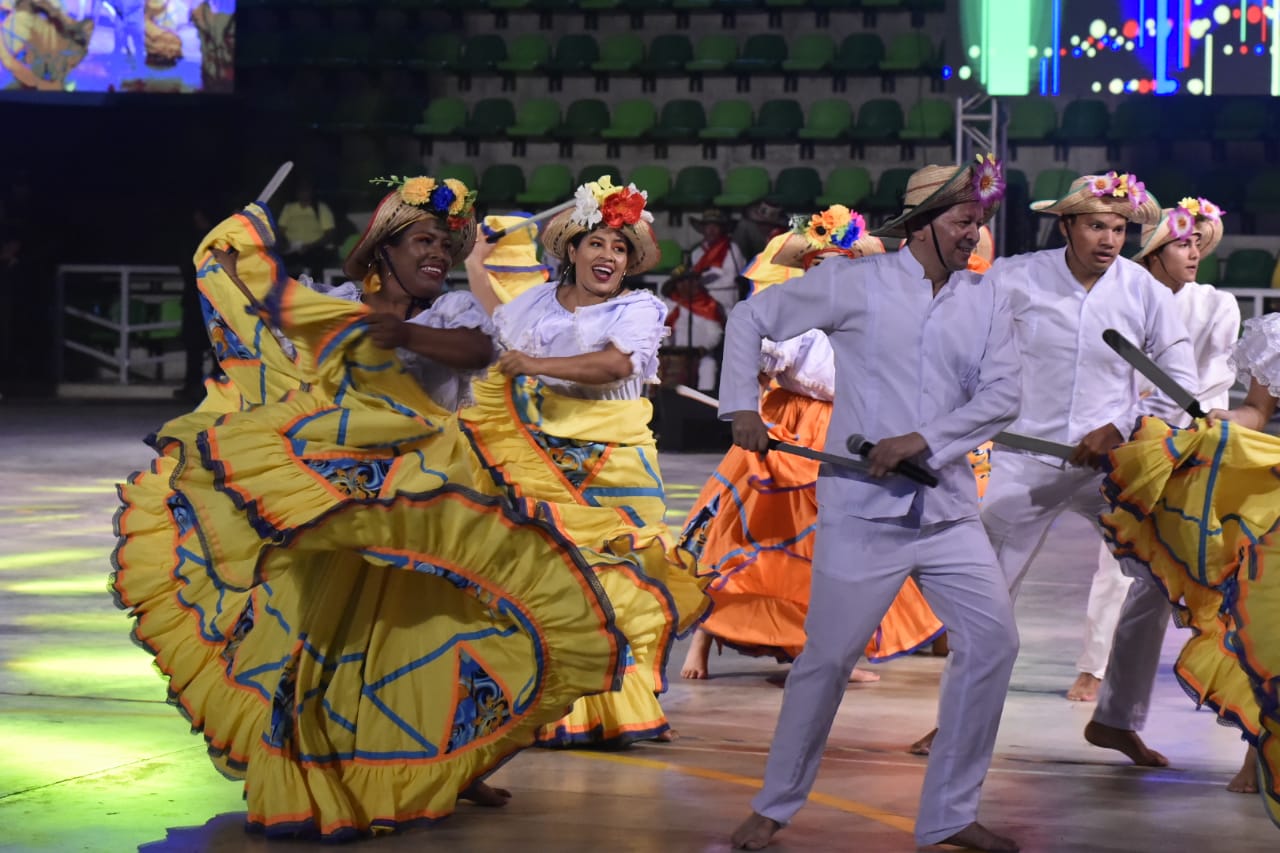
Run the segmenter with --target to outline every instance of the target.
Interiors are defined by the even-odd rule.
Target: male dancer
[[[1173,378],[1189,389],[1199,388],[1194,353],[1171,293],[1138,264],[1119,256],[1128,223],[1156,224],[1161,207],[1134,176],[1111,173],[1078,178],[1060,199],[1032,203],[1032,210],[1056,216],[1067,247],[997,260],[985,277],[1010,303],[1023,374],[1021,412],[1011,431],[1076,446],[1070,461],[999,448],[981,516],[1013,597],[1054,520],[1065,511],[1074,511],[1094,521],[1108,506],[1100,493],[1101,469],[1111,449],[1127,440],[1141,415],[1154,415],[1176,424],[1185,424],[1188,416],[1159,391],[1141,398],[1133,369],[1101,340],[1104,329],[1115,329],[1142,348]],[[1114,635],[1107,677],[1084,737],[1096,746],[1120,750],[1139,765],[1164,766],[1167,759],[1146,747],[1137,733],[1144,723],[1169,610],[1168,601],[1149,578],[1137,577],[1131,585],[1111,584],[1125,594],[1107,616],[1094,609],[1089,618],[1118,620],[1118,626],[1090,628],[1106,639]]]
[[[1017,844],[977,823],[978,805],[1018,644],[1006,586],[977,515],[976,487],[965,454],[1011,422],[1018,406],[1018,368],[1007,306],[988,283],[964,269],[1003,187],[999,163],[991,157],[966,167],[926,166],[910,177],[903,212],[875,233],[910,240],[900,252],[860,259],[833,258],[784,287],[772,288],[736,306],[729,319],[722,380],[721,417],[732,419],[735,444],[760,453],[767,448],[768,432],[758,413],[759,391],[755,370],[762,339],[784,340],[816,328],[826,332],[835,355],[836,385],[827,449],[843,452],[847,437],[857,432],[875,444],[868,454],[869,475],[823,465],[817,487],[819,508],[806,643],[788,678],[761,793],[753,800],[753,813],[731,836],[735,848],[760,850],[802,806],[815,779],[823,748],[854,664],[907,576],[913,576],[950,633],[954,670],[940,722],[937,748],[926,773],[915,831],[918,845],[946,843],[993,851],[1017,851]],[[927,489],[891,472],[909,460],[935,471],[940,485]]]

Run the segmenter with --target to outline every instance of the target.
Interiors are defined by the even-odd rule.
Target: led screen
[[[192,92],[231,92],[234,78],[235,0],[0,0],[0,96],[64,95],[121,92],[187,93]]]

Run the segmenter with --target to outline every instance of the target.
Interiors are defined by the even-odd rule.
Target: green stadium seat
[[[1073,145],[1106,145],[1110,118],[1107,106],[1103,101],[1094,99],[1079,99],[1068,103],[1064,109],[1059,128],[1053,135],[1060,158],[1065,159],[1068,149]]]
[[[817,208],[826,208],[835,204],[842,204],[852,209],[857,209],[872,192],[872,183],[869,173],[865,168],[857,166],[847,166],[834,168],[828,175],[821,194],[814,200]]]
[[[665,157],[669,143],[692,142],[697,140],[699,132],[707,126],[707,118],[701,101],[692,99],[675,99],[666,103],[663,107],[657,123],[650,131],[650,137],[655,141],[655,157]]]
[[[523,205],[528,205],[535,210],[544,209],[565,201],[572,197],[575,187],[569,167],[560,163],[545,163],[537,166],[527,178],[526,191],[516,194],[516,201]]]
[[[887,46],[884,59],[879,63],[879,71],[893,74],[917,74],[932,72],[936,66],[934,44],[928,35],[923,33],[904,33],[893,37]]]
[[[725,177],[723,191],[712,200],[714,206],[726,208],[738,208],[745,207],[763,199],[770,191],[770,179],[767,171],[761,166],[738,166],[730,169]]]
[[[642,91],[656,91],[656,76],[683,75],[686,64],[693,58],[693,47],[688,37],[682,34],[664,34],[654,38],[650,44],[646,57],[637,65],[636,70],[642,77]]]
[[[499,36],[488,33],[469,37],[462,42],[461,50],[450,70],[464,77],[472,75],[496,73],[498,64],[507,59],[506,42]]]
[[[504,138],[509,128],[516,123],[515,106],[509,98],[483,98],[476,103],[466,124],[457,130],[457,134],[468,141],[468,153],[473,154],[478,153],[479,141],[487,139]]]
[[[878,34],[867,32],[849,34],[843,39],[831,61],[830,68],[833,74],[855,76],[879,73],[880,63],[885,59],[885,44]]]
[[[551,57],[551,45],[545,36],[539,33],[525,33],[517,36],[508,44],[507,58],[497,63],[497,69],[503,72],[525,74],[533,73],[541,70]]]
[[[782,64],[788,57],[788,48],[785,40],[782,36],[774,34],[757,34],[748,37],[737,58],[730,62],[727,71],[737,75],[737,91],[750,91],[751,76],[758,74],[771,74],[779,72]]]
[[[495,164],[485,168],[481,174],[477,190],[477,205],[485,209],[513,204],[519,194],[525,190],[525,177],[522,169],[517,164]]]
[[[1057,114],[1053,99],[1038,97],[1024,97],[1012,100],[1006,132],[1006,136],[1011,158],[1015,158],[1018,146],[1054,145],[1053,136],[1057,128]]]
[[[719,172],[715,167],[698,165],[685,167],[677,172],[673,186],[666,200],[668,207],[680,210],[702,209],[711,205],[714,198],[722,191],[722,184]]]
[[[658,242],[660,257],[658,264],[651,270],[651,274],[662,275],[669,275],[686,260],[684,251],[678,242],[669,238],[661,238]]]
[[[610,116],[608,106],[601,99],[580,99],[570,103],[564,115],[564,121],[552,131],[551,135],[560,142],[560,157],[571,156],[574,142],[598,139],[600,134],[610,124]]]
[[[787,167],[780,171],[774,181],[773,191],[765,197],[768,201],[788,211],[812,211],[816,205],[816,200],[823,192],[822,180],[816,170],[810,167]]]
[[[791,45],[789,57],[781,63],[781,71],[788,73],[806,73],[811,74],[826,71],[834,58],[836,51],[835,43],[831,36],[824,33],[799,35]]]
[[[663,207],[671,190],[672,180],[670,172],[665,166],[654,164],[636,167],[629,176],[628,181],[648,194],[647,207],[658,209]]]
[[[615,186],[623,185],[622,174],[617,166],[610,164],[597,164],[585,166],[579,170],[576,182],[576,187],[585,183],[597,181],[601,177],[607,175]]]
[[[685,69],[691,73],[726,73],[730,65],[738,57],[738,45],[734,36],[721,33],[707,34],[699,40],[691,58],[685,64]]]
[[[623,75],[637,72],[645,56],[645,46],[643,40],[636,34],[628,32],[609,35],[601,42],[600,58],[592,64],[591,69],[598,74],[615,75]]]
[[[713,104],[708,118],[707,125],[697,136],[705,143],[734,142],[742,140],[752,125],[753,118],[751,104],[744,100],[721,100]]]
[[[468,188],[478,190],[479,182],[475,169],[472,165],[465,163],[441,163],[432,167],[432,176],[438,180],[442,180],[451,178],[462,181]]]
[[[857,119],[848,132],[848,136],[853,143],[854,152],[853,156],[861,156],[865,146],[869,144],[876,145],[893,144],[898,141],[898,135],[905,125],[905,118],[901,105],[896,99],[878,98],[865,101],[859,109]]]
[[[911,107],[907,114],[905,122],[899,134],[899,140],[908,148],[918,144],[954,144],[955,126],[954,109],[950,101],[942,99],[922,99]]]
[[[1235,288],[1269,288],[1276,261],[1275,255],[1264,249],[1246,249],[1235,249],[1225,260],[1225,265],[1219,286]]]
[[[438,139],[452,137],[467,123],[467,110],[465,104],[461,98],[443,97],[432,100],[422,112],[422,121],[413,127],[412,132],[417,136]]]
[[[827,143],[840,142],[846,140],[854,119],[852,108],[846,99],[834,98],[815,101],[810,108],[805,125],[798,131],[797,136],[801,141],[801,156],[814,157],[814,144],[820,142]]]
[[[607,140],[606,156],[618,156],[620,142],[636,142],[645,139],[658,120],[652,100],[645,98],[622,100],[613,110],[610,126],[601,131],[601,137]]]
[[[892,216],[896,215],[902,211],[902,205],[908,180],[915,170],[910,168],[895,167],[884,170],[879,177],[875,190],[864,202],[867,211]]]

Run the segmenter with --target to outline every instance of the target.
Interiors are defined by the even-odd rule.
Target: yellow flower
[[[603,175],[596,181],[587,184],[598,204],[603,203],[604,199],[618,189],[613,186],[611,177],[608,175]]]
[[[1112,195],[1117,198],[1126,196],[1128,193],[1128,174],[1118,175]]]
[[[415,206],[419,206],[427,202],[436,185],[434,180],[429,177],[415,177],[405,181],[400,190],[400,196],[405,203]]]
[[[1200,214],[1200,204],[1198,198],[1189,197],[1185,197],[1179,201],[1177,206],[1182,208],[1192,215],[1195,216]]]
[[[469,190],[465,184],[459,180],[450,178],[444,180],[443,184],[453,192],[455,197],[448,210],[449,215],[453,216],[457,216],[462,214],[466,207]]]

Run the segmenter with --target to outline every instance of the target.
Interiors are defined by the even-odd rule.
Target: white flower
[[[575,208],[570,218],[578,224],[591,228],[602,220],[599,203],[589,184],[577,188],[575,195]]]

